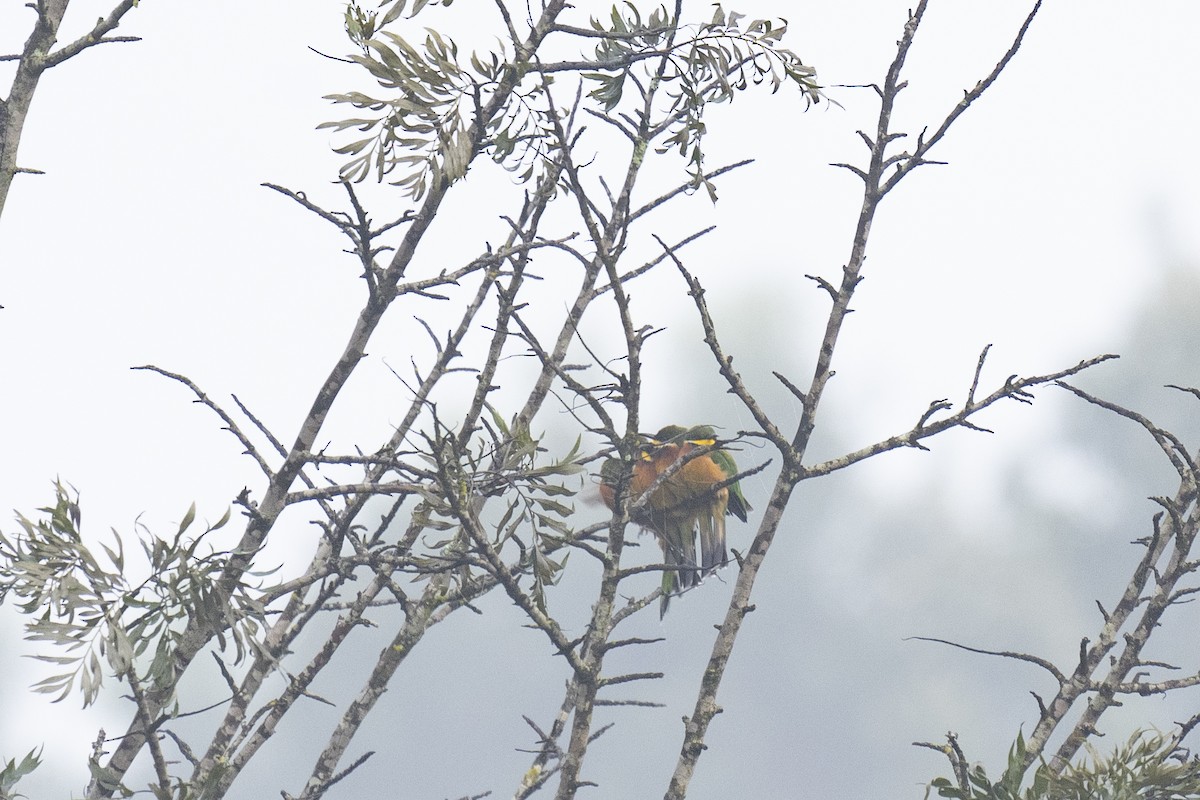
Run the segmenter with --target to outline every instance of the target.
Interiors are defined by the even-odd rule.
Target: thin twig
[[[265,459],[232,418],[222,407],[206,395],[195,383],[185,376],[161,368],[153,365],[142,365],[131,369],[141,371],[150,371],[179,382],[191,390],[197,396],[195,401],[209,408],[220,417],[225,424],[225,428],[234,435],[243,446],[245,454],[249,455],[254,459],[268,479],[273,478],[274,472]]]
[[[1051,674],[1060,685],[1066,682],[1067,678],[1055,665],[1048,661],[1039,657],[1014,651],[997,651],[973,647],[940,638],[919,636],[904,637],[904,641],[916,640],[943,644],[970,652],[981,654],[997,656],[1031,663],[1043,668]]]

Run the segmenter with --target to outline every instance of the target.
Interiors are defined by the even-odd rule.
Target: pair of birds
[[[727,561],[725,516],[730,513],[745,522],[751,509],[737,482],[721,485],[738,474],[736,463],[728,451],[715,447],[717,440],[713,427],[669,425],[647,439],[637,459],[628,473],[620,459],[608,459],[601,466],[600,495],[609,510],[615,509],[618,488],[623,484],[633,502],[643,502],[632,515],[633,521],[654,533],[663,550],[664,562],[660,616],[665,614],[671,596],[691,587]],[[698,528],[700,543],[700,561],[696,556],[696,532]],[[643,501],[643,497],[652,487],[654,491]]]

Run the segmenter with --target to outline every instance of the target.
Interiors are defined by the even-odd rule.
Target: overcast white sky
[[[29,513],[50,500],[56,475],[81,490],[86,530],[131,532],[135,519],[168,532],[193,500],[213,520],[257,474],[234,440],[177,385],[128,367],[150,363],[189,375],[215,397],[239,396],[287,441],[349,332],[361,290],[334,231],[259,184],[271,180],[339,205],[332,137],[314,126],[340,115],[320,96],[357,86],[358,74],[309,50],[345,53],[340,2],[143,2],[120,29],[145,41],[94,49],[45,77],[23,137],[20,163],[48,174],[18,177],[0,226],[0,531],[11,532],[7,508]],[[956,635],[984,647],[1038,650],[1065,661],[1095,621],[1091,598],[1111,598],[1133,553],[1125,546],[1152,512],[1135,499],[1172,490],[1168,473],[1144,467],[1138,443],[1101,464],[1087,439],[1111,437],[1093,414],[1059,396],[1030,408],[1005,409],[988,418],[996,437],[956,434],[926,454],[902,453],[803,490],[759,587],[760,610],[744,631],[691,796],[917,798],[946,764],[908,743],[959,730],[970,755],[996,768],[1019,725],[1036,721],[1028,689],[1046,690],[1041,674],[901,638]],[[933,398],[964,395],[979,348],[994,342],[990,379],[1051,371],[1097,353],[1141,351],[1107,371],[1109,386],[1135,397],[1140,382],[1200,383],[1196,367],[1171,342],[1197,341],[1189,304],[1169,318],[1177,334],[1145,339],[1174,297],[1190,297],[1200,268],[1200,169],[1195,158],[1200,5],[1186,0],[1143,3],[1051,0],[1001,82],[963,118],[936,156],[951,163],[918,171],[884,205],[822,423],[818,455],[829,455],[908,428]],[[839,104],[803,112],[797,95],[748,97],[710,114],[712,165],[752,155],[758,162],[723,182],[717,208],[695,197],[661,219],[661,231],[721,226],[690,258],[748,378],[766,388],[773,368],[807,380],[826,303],[802,274],[836,275],[847,256],[859,197],[854,177],[827,164],[863,158],[855,130],[874,125],[874,95],[863,89],[829,88]],[[397,687],[367,747],[387,752],[349,795],[391,786],[397,797],[421,800],[516,786],[529,744],[520,713],[547,715],[563,676],[545,647],[497,602],[490,618],[448,624]],[[599,797],[660,797],[730,580],[708,583],[646,631],[670,641],[640,666],[668,671],[663,710],[620,712],[614,732],[588,756]],[[1027,10],[1026,4],[934,1],[913,50],[897,120],[914,134],[939,119],[998,59]],[[111,733],[127,724],[119,701],[81,717],[76,697],[54,707],[24,689],[41,674],[22,645],[0,647],[0,758],[18,757],[44,741],[49,765],[25,791],[35,798],[82,791],[86,748],[102,725]],[[880,81],[909,4],[882,0],[809,3],[745,0],[735,10],[790,19],[790,42],[827,85]],[[378,399],[402,396],[385,365],[408,360],[400,328],[383,330],[347,409],[332,419],[329,437],[368,443],[392,421]],[[707,371],[696,400],[669,381],[646,389],[646,423],[708,421],[736,430],[750,423]],[[478,246],[460,235],[507,212],[466,182],[455,222],[436,234],[447,263]],[[486,42],[492,4],[461,1],[449,12],[429,11],[419,21],[467,42]],[[683,301],[663,311],[662,370],[700,351],[698,328]],[[20,1],[0,4],[0,53],[20,50],[31,15]],[[295,790],[306,760],[285,778],[257,772],[239,798]],[[106,10],[106,2],[74,0],[67,37]],[[464,754],[461,775],[425,769],[452,750]],[[1129,719],[1169,725],[1174,711],[1160,706]],[[0,634],[15,642],[19,621],[2,608]],[[402,208],[387,191],[369,191],[381,210]],[[1163,397],[1165,415],[1188,408]],[[761,504],[767,481],[749,488]],[[670,282],[641,290],[679,292]],[[450,696],[457,707],[431,715]]]

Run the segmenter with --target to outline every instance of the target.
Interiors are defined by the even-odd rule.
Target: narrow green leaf
[[[179,526],[178,534],[181,534],[188,529],[194,520],[196,515],[196,504],[193,502],[189,508]]]

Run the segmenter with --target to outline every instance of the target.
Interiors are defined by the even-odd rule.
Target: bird
[[[636,502],[666,473],[652,494],[633,514],[633,520],[656,535],[664,554],[663,591],[660,616],[665,615],[671,596],[691,587],[727,561],[725,516],[730,512],[745,522],[751,509],[737,481],[724,487],[719,485],[738,474],[736,463],[728,451],[715,447],[717,440],[713,427],[705,425],[693,426],[667,425],[646,440],[627,477],[620,459],[608,459],[601,466],[600,496],[610,509],[615,509],[616,492],[622,478],[626,476],[628,495]],[[697,562],[696,529],[700,535],[700,558]],[[697,455],[691,455],[702,448],[715,448]]]

